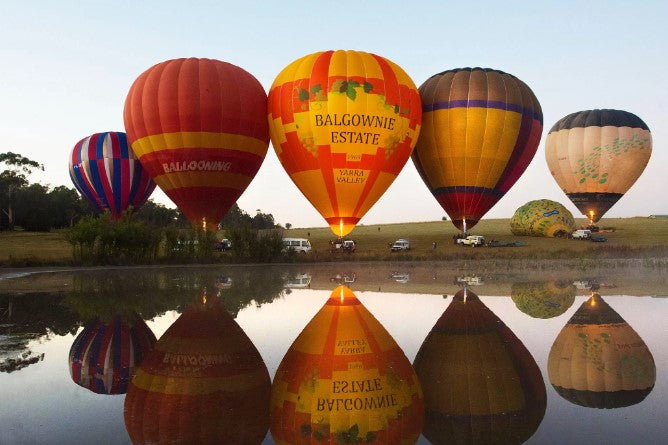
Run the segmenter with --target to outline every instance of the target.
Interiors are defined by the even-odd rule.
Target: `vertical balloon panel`
[[[568,401],[581,406],[596,408],[615,408],[633,405],[641,402],[653,390],[656,379],[656,367],[653,357],[646,344],[630,325],[601,298],[599,294],[594,293],[576,312],[561,331],[553,344],[548,357],[548,373],[550,381],[557,392]]]
[[[128,389],[125,404],[125,424],[133,444],[182,443],[260,444],[266,435],[269,425],[270,378],[264,361],[250,339],[219,302],[210,299],[206,304],[192,305],[168,328],[143,363]]]
[[[420,130],[421,114],[419,97],[414,83],[400,67],[383,57],[358,51],[326,51],[312,54],[299,59],[287,66],[276,78],[269,92],[269,121],[272,143],[281,163],[295,184],[327,222],[337,236],[347,235],[396,178],[410,156]]]
[[[236,66],[219,60],[190,58],[165,61],[156,65],[141,74],[133,84],[125,101],[124,120],[127,133],[133,150],[154,180],[181,210],[195,227],[213,230],[247,187],[261,166],[268,148],[269,137],[266,119],[266,94],[260,83],[251,74]]]
[[[424,409],[422,392],[412,366],[392,337],[346,286],[338,286],[323,307],[308,324],[289,349],[278,368],[272,387],[271,408],[271,431],[276,444],[349,443],[412,444],[418,439],[423,423]]]
[[[635,115],[626,111],[602,109],[582,111],[570,114],[559,120],[551,129],[547,136],[545,152],[548,166],[553,177],[575,206],[593,223],[597,222],[624,194],[634,184],[648,163],[652,149],[651,133],[647,125]]]
[[[412,157],[414,164],[428,188],[450,217],[454,225],[461,230],[473,227],[478,221],[516,182],[532,160],[540,140],[542,129],[542,113],[540,105],[530,88],[520,80],[510,74],[487,68],[464,68],[445,71],[431,77],[420,86],[423,114],[423,127]]]
[[[142,206],[154,190],[156,185],[139,162],[127,143],[126,134],[121,132],[106,132],[94,134],[83,139],[74,146],[69,162],[69,169],[70,177],[75,187],[84,198],[91,204],[96,212],[110,211],[113,217],[118,217],[131,206],[136,211]]]
[[[425,395],[426,415],[423,434],[434,444],[478,444],[482,443],[521,444],[533,435],[542,421],[546,407],[546,391],[540,370],[529,351],[504,323],[483,304],[474,293],[465,289],[457,293],[449,306],[429,333],[417,354],[414,365]]]

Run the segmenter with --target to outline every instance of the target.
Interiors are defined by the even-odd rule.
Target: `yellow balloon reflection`
[[[629,324],[602,299],[598,293],[594,293],[576,312],[561,331],[552,346],[548,359],[548,373],[551,384],[562,397],[575,404],[595,408],[615,408],[633,405],[642,401],[653,389],[656,378],[656,368],[653,357],[646,344]]]
[[[561,315],[571,307],[575,300],[576,288],[572,283],[564,282],[551,281],[549,282],[517,282],[512,284],[511,293],[511,297],[517,308],[526,314],[534,318],[540,318],[545,319],[555,317]]]
[[[401,349],[390,335],[346,286],[339,286],[333,292],[324,306],[307,325],[289,349],[278,368],[272,387],[271,404],[271,432],[276,444],[341,443],[414,444],[419,436],[424,421],[424,406],[422,392],[413,368]]]
[[[414,366],[425,394],[425,425],[423,433],[433,444],[521,444],[532,436],[542,421],[546,407],[546,391],[540,370],[530,353],[522,343],[504,323],[482,303],[473,292],[463,289],[456,294],[451,303],[432,329],[423,343],[415,359]]]
[[[206,302],[188,307],[156,344],[155,348],[147,357],[129,386],[125,402],[125,421],[127,430],[133,444],[182,443],[260,444],[269,428],[269,410],[270,380],[267,368],[254,344],[215,297]]]

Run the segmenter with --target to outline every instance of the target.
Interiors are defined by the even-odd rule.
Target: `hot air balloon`
[[[618,201],[635,182],[643,171],[649,160],[652,149],[652,141],[649,127],[634,114],[619,110],[602,109],[576,112],[561,119],[553,126],[547,136],[545,152],[548,166],[553,177],[575,206],[594,224]]]
[[[512,284],[511,293],[511,297],[517,308],[524,313],[534,318],[540,318],[545,319],[555,317],[561,315],[569,309],[575,301],[576,287],[572,284],[568,282],[516,282]]]
[[[217,225],[253,179],[265,158],[269,140],[266,116],[266,94],[260,83],[250,74],[237,66],[217,60],[189,58],[165,61],[150,68],[139,76],[129,91],[124,107],[124,122],[132,149],[153,179],[181,210],[195,227],[215,230]]]
[[[156,342],[155,336],[140,316],[134,312],[128,319],[117,313],[109,322],[104,322],[99,319],[91,320],[76,338],[69,352],[69,367],[71,377],[76,384],[98,394],[122,394],[126,392],[131,379],[142,360],[148,353]]]
[[[529,351],[504,323],[483,304],[473,292],[463,288],[454,296],[453,300],[426,338],[416,356],[414,366],[425,395],[425,419],[424,436],[435,444],[521,444],[533,435],[543,419],[546,407],[546,391],[541,372]]]
[[[539,102],[529,87],[511,74],[487,68],[464,68],[445,71],[430,78],[419,87],[423,113],[423,127],[412,157],[415,165],[426,185],[457,228],[465,232],[476,224],[483,216],[516,182],[530,163],[538,147],[542,130],[542,112]]]
[[[347,235],[390,185],[408,160],[420,130],[421,113],[419,96],[412,80],[400,67],[385,58],[365,52],[340,50],[315,53],[301,58],[288,65],[276,78],[269,92],[269,121],[272,144],[280,161],[292,180],[339,237]]]
[[[557,202],[546,199],[540,199],[527,202],[516,210],[510,222],[511,231],[514,235],[554,237],[561,237],[570,235],[576,228],[575,222],[571,213],[564,206]]]
[[[646,344],[630,325],[602,299],[598,293],[593,293],[591,297],[578,309],[558,335],[550,351],[547,364],[549,380],[559,395],[577,405],[594,408],[618,408],[640,403],[653,389],[656,379],[656,368],[653,357]]]
[[[69,162],[69,169],[70,177],[75,187],[84,198],[91,204],[96,212],[110,211],[113,217],[119,217],[130,205],[135,210],[139,209],[149,197],[155,188],[155,184],[129,148],[125,133],[119,132],[106,132],[94,134],[83,139],[74,146]]]
[[[177,443],[260,444],[269,430],[270,377],[262,357],[250,339],[216,298],[210,298],[204,303],[190,305],[166,331],[146,358],[129,386],[125,401],[124,414],[127,431],[133,444]]]
[[[328,301],[307,325],[288,350],[277,371],[272,385],[271,406],[271,433],[276,444],[339,443],[415,444],[423,425],[424,408],[422,392],[413,368],[401,349],[389,334],[346,286],[339,286],[332,293]]]

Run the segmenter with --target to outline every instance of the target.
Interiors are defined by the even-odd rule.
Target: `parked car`
[[[297,252],[302,253],[307,253],[313,249],[309,240],[304,238],[283,238],[284,250],[288,250],[291,249]]]
[[[215,242],[214,247],[216,250],[221,251],[226,251],[231,249],[232,248],[232,244],[230,240],[228,239],[223,239]]]
[[[335,253],[353,253],[356,249],[356,241],[349,239],[344,239],[340,238],[334,241],[330,241],[330,252]]]
[[[457,239],[457,244],[462,245],[467,245],[473,247],[482,246],[485,244],[485,240],[483,236],[475,235],[471,235],[464,238],[461,238]]]
[[[607,238],[599,236],[595,236],[597,237],[590,237],[590,240],[593,242],[606,242],[607,240]]]
[[[392,252],[405,251],[410,250],[410,242],[406,239],[398,239],[392,244],[391,248],[390,248]]]
[[[591,230],[587,229],[579,229],[572,233],[572,237],[573,239],[582,240],[586,240],[591,238]]]

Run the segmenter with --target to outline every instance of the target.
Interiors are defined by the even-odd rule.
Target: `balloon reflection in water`
[[[633,405],[642,401],[653,389],[656,378],[656,367],[651,353],[645,343],[630,325],[602,299],[598,293],[593,293],[591,297],[578,309],[558,335],[550,351],[548,359],[548,373],[550,381],[557,392],[568,401],[581,406],[596,408],[615,408]]]
[[[307,325],[289,349],[278,368],[272,388],[271,407],[271,433],[277,444],[340,443],[370,442],[380,444],[413,444],[418,438],[424,421],[424,406],[422,392],[411,364],[392,337],[346,286],[340,286],[335,289],[326,303]]]
[[[205,303],[189,306],[159,340],[140,368],[129,387],[125,402],[125,424],[132,442],[136,444],[161,443],[188,443],[257,444],[263,440],[269,428],[269,413],[270,379],[265,363],[250,339],[217,299],[211,299]]]
[[[517,308],[524,313],[534,318],[540,318],[545,319],[555,317],[561,315],[569,309],[575,301],[576,288],[572,283],[546,282],[518,282],[512,284],[511,293],[511,297]]]
[[[137,367],[156,342],[156,337],[139,315],[135,313],[127,319],[120,315],[114,315],[110,322],[104,323],[99,319],[95,319],[88,323],[82,331],[76,338],[69,352],[69,366],[71,377],[75,383],[98,394],[124,394]]]
[[[541,424],[546,408],[546,391],[540,370],[529,351],[504,323],[483,304],[473,292],[463,289],[454,296],[453,300],[426,338],[416,357],[414,365],[425,395],[426,416],[423,434],[434,444],[456,443],[461,444],[519,444],[530,438]]]

